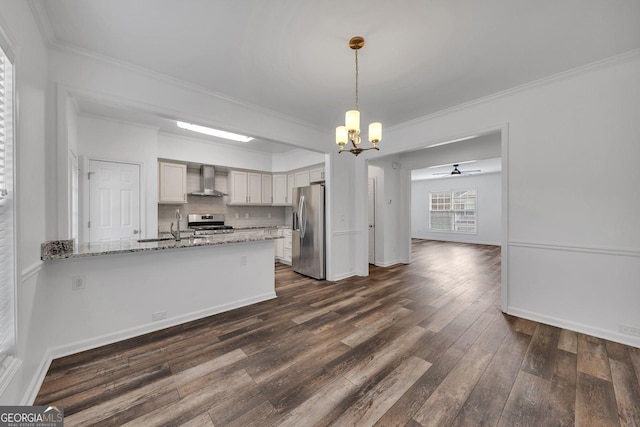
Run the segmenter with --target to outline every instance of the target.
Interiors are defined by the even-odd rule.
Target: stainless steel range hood
[[[201,191],[191,193],[191,195],[199,196],[203,196],[218,197],[226,196],[228,194],[215,190],[214,186],[215,182],[215,171],[213,166],[203,165],[201,167]]]

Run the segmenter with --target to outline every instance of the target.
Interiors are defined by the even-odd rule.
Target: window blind
[[[430,207],[429,216],[429,229],[433,231],[448,231],[476,233],[476,204],[477,192],[474,188],[469,190],[455,191],[451,190],[435,192],[431,192],[429,198]]]
[[[0,47],[0,255],[0,379],[7,361],[13,352],[15,343],[15,251],[14,195],[13,144],[13,66],[4,51]]]

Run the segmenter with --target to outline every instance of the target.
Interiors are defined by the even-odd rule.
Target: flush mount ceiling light
[[[464,137],[452,140],[442,142],[429,145],[424,148],[430,148],[449,144],[457,142],[459,142],[471,139],[478,137],[478,135],[472,135],[470,136]]]
[[[241,142],[248,142],[254,139],[254,138],[243,135],[233,133],[211,128],[188,123],[178,121],[177,126],[184,129],[196,132],[230,140]]]
[[[349,47],[355,51],[355,109],[347,111],[345,115],[345,125],[336,127],[336,144],[339,145],[339,152],[348,151],[357,156],[363,151],[374,149],[379,151],[378,144],[382,137],[382,124],[378,122],[374,122],[369,124],[368,136],[372,146],[368,148],[360,148],[359,145],[361,141],[360,134],[360,120],[358,92],[358,79],[359,75],[358,60],[358,50],[364,46],[365,42],[364,38],[357,36],[349,40]],[[345,150],[345,146],[347,142],[351,142],[353,148]]]

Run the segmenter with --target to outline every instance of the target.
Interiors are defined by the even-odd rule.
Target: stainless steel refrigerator
[[[294,271],[318,279],[325,279],[325,189],[324,184],[313,184],[306,187],[293,188],[293,202],[292,206],[293,212],[292,241],[292,267]]]

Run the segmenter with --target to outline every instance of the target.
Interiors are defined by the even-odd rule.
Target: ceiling
[[[270,109],[329,132],[344,120],[344,111],[354,106],[354,55],[347,42],[355,34],[364,36],[367,44],[360,52],[360,107],[363,122],[380,121],[387,127],[638,48],[640,44],[640,0],[545,0],[535,1],[513,0],[346,0],[243,0],[239,1],[219,0],[33,0],[44,32],[53,45],[91,53],[148,69],[194,85],[240,102]]]

